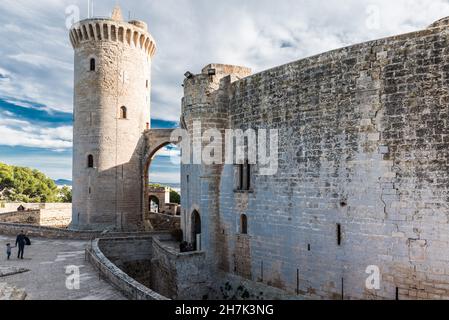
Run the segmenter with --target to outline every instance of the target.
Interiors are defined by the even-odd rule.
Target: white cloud
[[[71,148],[73,143],[58,138],[47,135],[39,135],[39,133],[33,132],[26,133],[26,132],[4,126],[0,126],[1,145],[10,146],[20,146],[50,149]]]
[[[158,172],[150,171],[149,176],[150,183],[151,182],[155,182],[172,183],[179,183],[180,179],[180,173],[178,172]]]
[[[443,0],[343,0],[333,1],[281,0],[274,2],[270,0],[223,1],[187,0],[148,1],[129,0],[121,5],[126,18],[131,11],[131,17],[145,20],[158,45],[158,50],[153,65],[153,93],[152,114],[154,118],[175,121],[179,120],[183,75],[186,70],[197,72],[208,63],[226,63],[250,66],[256,72],[321,52],[356,43],[424,28],[444,15],[449,15],[449,3]],[[45,104],[48,108],[68,112],[72,111],[73,79],[73,52],[69,42],[66,24],[65,8],[74,4],[79,6],[82,19],[86,17],[87,4],[86,0],[1,0],[0,5],[0,25],[6,26],[0,29],[0,35],[2,39],[0,68],[8,70],[8,78],[1,78],[0,95]],[[95,1],[96,15],[107,16],[115,4],[115,0]]]
[[[55,67],[61,69],[61,72],[68,71],[73,71],[73,64],[56,60],[56,59],[45,56],[33,54],[20,53],[18,54],[10,55],[9,58],[16,61],[16,63],[23,63],[27,64],[44,69],[44,72]]]
[[[1,68],[0,69],[0,77],[8,77],[10,76],[10,72],[5,69]]]
[[[19,146],[50,149],[57,151],[69,149],[72,147],[72,126],[65,126],[53,128],[43,128],[30,123],[26,121],[3,117],[7,114],[4,111],[0,120],[0,145],[11,146]]]
[[[176,147],[171,147],[165,147],[161,149],[157,152],[155,156],[172,157],[179,157],[181,152],[180,153],[180,149]]]

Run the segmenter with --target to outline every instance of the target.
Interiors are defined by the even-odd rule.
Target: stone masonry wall
[[[36,210],[41,208],[46,204],[38,203],[20,203],[4,202],[0,202],[0,214],[3,213],[9,213],[17,211],[17,209],[21,206],[22,206],[26,209],[24,210]]]
[[[168,215],[164,214],[150,214],[149,219],[155,231],[171,230],[170,231],[181,229],[180,228],[180,220],[181,220],[179,216]]]
[[[0,222],[5,223],[19,223],[35,225],[39,225],[40,215],[40,210],[28,210],[26,211],[20,211],[5,213],[0,214]]]
[[[158,239],[154,239],[153,244],[152,277],[152,289],[163,295],[172,299],[185,300],[198,300],[210,298],[210,293],[212,285],[211,280],[210,267],[206,261],[205,252],[197,252],[181,253],[176,249],[170,248],[170,246],[165,245],[163,240],[159,236]]]
[[[151,59],[155,51],[155,44],[144,23],[131,23],[115,19],[87,19],[76,24],[71,28],[70,35],[74,50],[74,118],[73,151],[73,227],[80,229],[109,229],[135,231],[143,229],[143,215],[144,209],[142,199],[143,187],[141,183],[143,172],[141,161],[143,154],[143,133],[150,125]],[[88,155],[93,156],[93,167],[88,167]],[[95,59],[95,70],[90,70],[91,59]],[[122,108],[126,108],[126,117],[121,113]]]
[[[4,213],[0,213],[0,222],[9,223],[17,223],[30,224],[48,227],[65,228],[70,225],[72,217],[72,205],[64,203],[53,203],[49,204],[44,204],[25,206],[26,210],[24,211],[17,211]],[[32,210],[28,208],[39,208]]]
[[[229,100],[217,98],[224,92],[209,93],[209,101],[215,101],[214,110],[228,109],[229,128],[279,129],[279,171],[273,176],[258,175],[259,166],[252,166],[252,191],[248,193],[234,193],[234,169],[232,165],[223,166],[221,174],[218,215],[201,204],[203,218],[212,214],[219,225],[210,229],[204,239],[206,249],[214,242],[216,259],[229,262],[221,268],[232,273],[236,253],[240,214],[247,214],[252,279],[282,290],[288,295],[297,294],[311,298],[340,299],[395,299],[397,290],[399,299],[449,298],[449,256],[446,252],[449,245],[449,111],[449,50],[448,27],[446,23],[421,31],[344,48],[281,66],[229,84]],[[369,265],[379,266],[381,275],[381,290],[365,289],[366,269]],[[217,201],[203,187],[190,196],[189,205]],[[193,167],[183,169],[183,186],[188,173],[190,182],[200,178]],[[341,230],[341,243],[337,242],[337,229]]]
[[[44,226],[55,227],[59,227],[64,228],[69,226],[72,220],[72,204],[59,204],[61,205],[56,205],[40,209],[40,216],[39,225]]]
[[[96,241],[97,250],[108,260],[107,265],[113,264],[119,271],[113,271],[114,275],[109,273],[105,275],[116,284],[122,286],[120,282],[124,273],[152,291],[171,299],[201,299],[209,294],[211,286],[209,269],[202,252],[179,253],[179,250],[171,247],[172,238],[168,233],[160,232],[153,232],[145,236],[137,236],[106,238],[102,238]],[[96,253],[97,259],[100,254]]]
[[[192,243],[196,241],[195,228],[193,224],[194,211],[198,212],[201,222],[201,248],[206,254],[206,258],[213,269],[215,264],[225,270],[232,268],[226,255],[216,255],[212,252],[218,252],[226,246],[228,242],[225,233],[222,232],[219,200],[221,175],[223,168],[223,164],[218,163],[207,166],[197,164],[181,165],[181,187],[182,191],[181,205],[184,209],[181,219],[181,225],[184,231],[185,240]],[[192,145],[198,144],[204,146],[212,143],[205,138],[203,141],[201,134],[205,131],[217,130],[223,134],[228,122],[229,86],[231,82],[248,76],[251,72],[250,68],[217,64],[211,64],[202,69],[202,73],[184,81],[184,88],[185,94],[182,105],[182,123],[184,128],[188,130]],[[191,147],[191,159],[195,164],[197,155]],[[215,140],[212,145],[221,146],[225,141]],[[215,75],[209,75],[209,70],[213,70]]]

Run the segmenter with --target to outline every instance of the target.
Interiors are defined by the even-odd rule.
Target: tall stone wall
[[[181,220],[181,225],[184,231],[185,240],[192,243],[197,241],[193,220],[194,212],[198,212],[201,222],[201,244],[196,244],[196,246],[206,252],[206,256],[211,265],[219,265],[227,267],[228,263],[224,256],[209,254],[218,250],[228,241],[224,238],[219,238],[222,233],[220,228],[221,222],[219,198],[220,194],[220,182],[223,165],[218,163],[202,167],[195,158],[199,155],[191,148],[191,159],[193,164],[181,166],[181,186],[182,192],[181,205],[183,209]],[[203,69],[201,74],[184,81],[185,94],[182,104],[182,123],[184,128],[188,130],[192,146],[196,145],[205,146],[211,144],[207,139],[202,139],[201,133],[208,130],[217,130],[223,134],[228,124],[228,116],[229,86],[231,82],[248,76],[251,72],[250,68],[217,64],[210,64]],[[212,142],[215,147],[224,145],[224,140],[217,140]],[[208,74],[213,70],[213,75]]]
[[[212,105],[210,109],[183,109],[184,115],[189,116],[195,111],[198,120],[224,116],[209,110],[226,110],[229,129],[279,129],[279,170],[274,176],[260,176],[258,165],[252,167],[252,192],[234,192],[234,169],[232,165],[223,166],[219,174],[219,186],[210,189],[202,174],[208,167],[184,166],[182,173],[183,190],[195,184],[188,193],[183,191],[183,205],[190,211],[195,207],[199,208],[207,234],[202,238],[208,255],[215,255],[221,269],[283,290],[288,295],[294,294],[314,298],[337,299],[380,299],[449,298],[449,256],[446,252],[449,244],[448,165],[449,151],[449,50],[448,25],[442,22],[434,28],[344,48],[278,67],[209,91],[203,99]],[[365,287],[367,266],[380,267],[381,285],[380,290],[369,290]],[[243,244],[238,235],[240,214],[247,214],[249,242]],[[183,228],[189,229],[189,212],[184,212]],[[243,250],[248,257],[238,260],[235,256]],[[186,88],[187,100],[192,89]],[[250,273],[245,269],[250,259]],[[219,191],[219,201],[213,193]],[[342,233],[338,244],[338,229]],[[193,130],[188,121],[187,128]]]

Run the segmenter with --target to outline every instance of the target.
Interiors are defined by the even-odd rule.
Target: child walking
[[[7,260],[10,260],[11,252],[11,247],[10,243],[8,243],[6,244],[7,250],[6,249],[7,256]]]

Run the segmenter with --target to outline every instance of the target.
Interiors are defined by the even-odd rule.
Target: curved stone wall
[[[150,234],[121,237],[100,238],[93,241],[89,253],[89,259],[98,269],[105,278],[112,283],[131,299],[157,300],[174,299],[198,300],[208,296],[211,286],[209,268],[205,261],[204,252],[179,253],[178,244],[172,240],[170,234],[162,232],[155,232]]]
[[[169,300],[169,299],[155,292],[132,278],[123,271],[106,257],[100,249],[100,242],[105,240],[103,239],[96,239],[92,244],[91,248],[88,251],[88,259],[108,281],[121,291],[126,296],[130,299],[137,300]],[[113,239],[110,241],[119,241],[124,239]],[[128,237],[127,241],[130,241]]]

